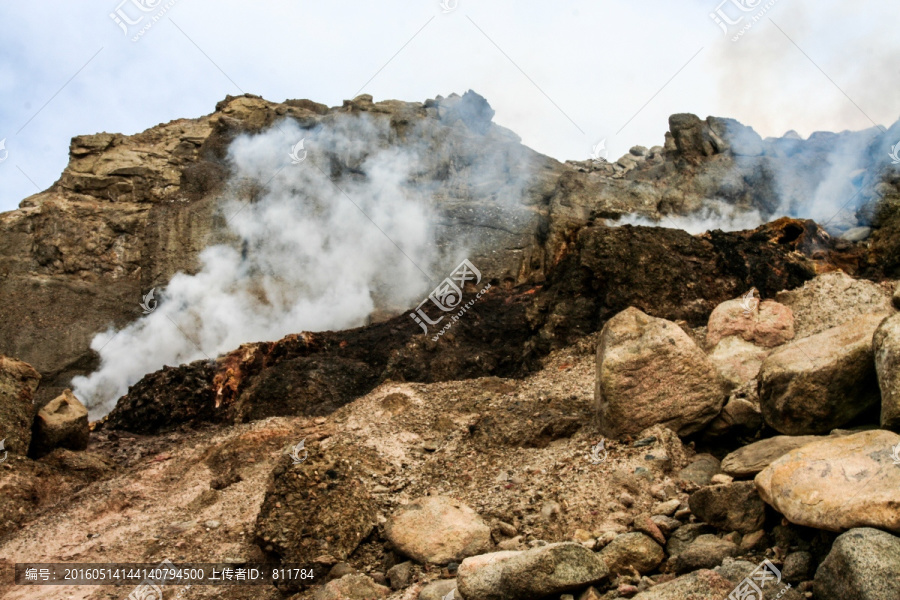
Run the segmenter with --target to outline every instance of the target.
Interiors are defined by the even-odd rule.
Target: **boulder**
[[[390,588],[378,584],[368,576],[360,574],[350,574],[338,579],[330,581],[316,590],[312,596],[313,600],[371,600],[376,598],[385,597],[390,594]]]
[[[705,534],[699,536],[674,559],[674,567],[677,573],[683,573],[700,569],[709,569],[720,565],[726,557],[734,557],[739,552],[736,544],[729,540],[720,538],[711,534]]]
[[[734,336],[762,348],[773,348],[788,342],[794,338],[794,320],[792,310],[783,304],[770,300],[759,301],[757,297],[745,300],[743,297],[721,303],[714,309],[709,318],[707,333],[707,346],[713,347],[726,337]]]
[[[704,523],[691,523],[682,526],[673,532],[669,538],[666,545],[666,553],[671,557],[676,557],[694,542],[700,536],[714,533],[715,530],[710,526]]]
[[[599,552],[599,556],[606,564],[611,574],[616,575],[631,574],[632,569],[641,574],[649,573],[661,564],[665,557],[662,546],[650,537],[642,533],[633,532],[619,535],[610,543]]]
[[[877,405],[879,393],[872,348],[873,334],[885,315],[866,315],[787,345],[777,350],[764,361],[759,374],[759,396],[762,415],[768,425],[781,433],[789,435],[821,434],[846,424],[863,412]]]
[[[782,573],[784,580],[790,583],[795,584],[808,580],[813,562],[812,556],[809,552],[803,551],[789,553],[785,558],[782,569]]]
[[[0,355],[0,440],[5,440],[3,451],[20,455],[27,454],[32,434],[32,421],[34,414],[33,397],[41,378],[40,374],[27,363]]]
[[[357,474],[361,470],[370,469],[376,471],[385,468],[385,464],[353,444],[339,443],[324,449],[316,442],[305,444],[308,455],[305,461],[296,464],[286,455],[273,471],[273,481],[265,495],[257,517],[255,532],[257,544],[267,552],[276,554],[286,563],[313,564],[320,555],[326,554],[344,562],[372,530],[375,525],[376,509],[368,490]],[[316,579],[327,574],[316,569]]]
[[[39,410],[34,422],[31,452],[36,455],[41,456],[56,448],[67,448],[73,450],[83,450],[87,447],[90,433],[88,419],[88,409],[72,394],[71,390],[66,389],[63,393]]]
[[[900,469],[891,458],[892,448],[900,443],[900,435],[885,430],[871,430],[844,436],[830,437],[804,445],[777,459],[756,476],[755,481],[761,498],[795,524],[833,531],[842,531],[858,527],[874,527],[900,533],[900,512],[897,508],[898,489],[900,489]]]
[[[443,600],[449,593],[454,592],[451,600],[458,598],[461,600],[461,595],[456,592],[457,584],[455,579],[441,579],[429,583],[424,586],[419,593],[418,600]]]
[[[726,395],[725,385],[708,357],[680,327],[673,322],[652,317],[635,308],[628,308],[609,320],[602,329],[597,355],[595,399],[602,429],[607,436],[616,438],[628,434],[635,434],[652,425],[662,423],[682,436],[699,431],[721,411]]]
[[[693,514],[703,521],[721,530],[748,533],[761,529],[764,521],[765,513],[765,505],[757,492],[754,482],[735,482],[701,488],[690,496],[689,505]]]
[[[872,528],[854,528],[837,537],[828,555],[816,571],[813,590],[817,600],[883,600],[900,598],[900,538]]]
[[[777,436],[758,441],[742,447],[726,456],[721,463],[722,471],[731,476],[736,477],[754,476],[761,471],[775,460],[795,449],[819,440],[827,439],[823,436]]]
[[[461,502],[445,496],[427,496],[415,500],[402,507],[390,517],[384,527],[385,536],[399,552],[421,563],[443,564],[461,561],[465,558],[487,552],[491,547],[491,529],[476,512]]]
[[[852,278],[841,270],[820,275],[807,282],[800,288],[779,292],[775,300],[789,307],[794,315],[794,330],[797,338],[807,337],[845,323],[859,317],[876,313],[886,315],[892,311],[890,293],[881,286],[866,280]]]
[[[755,379],[764,360],[772,351],[745,340],[738,336],[729,336],[721,339],[709,354],[709,358],[723,378],[734,386],[739,386]]]
[[[882,321],[873,337],[873,349],[876,369],[881,395],[881,408],[880,423],[883,428],[895,430],[900,430],[900,312]]]
[[[465,559],[459,567],[457,575],[458,590],[466,600],[526,600],[576,590],[599,582],[609,574],[606,565],[597,555],[578,543],[555,543],[520,552],[509,551],[486,554]]]
[[[734,583],[710,570],[702,569],[655,586],[634,596],[631,600],[723,600],[735,587]]]
[[[695,484],[699,486],[703,486],[709,484],[713,476],[721,472],[720,461],[711,454],[698,454],[691,463],[678,473],[678,478]]]

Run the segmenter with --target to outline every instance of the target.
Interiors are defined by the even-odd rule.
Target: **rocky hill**
[[[309,568],[312,578],[276,586],[159,585],[157,598],[438,599],[720,600],[755,585],[764,588],[756,598],[891,600],[900,596],[900,421],[898,249],[900,176],[882,149],[900,129],[764,139],[734,120],[674,114],[661,147],[635,148],[619,160],[555,161],[527,149],[514,134],[492,123],[493,112],[483,97],[470,93],[416,103],[357,98],[333,109],[305,100],[276,104],[251,96],[225,99],[211,116],[163,124],[135,136],[103,134],[73,138],[70,164],[56,184],[0,217],[0,356],[0,424],[5,444],[0,462],[0,570],[19,562],[269,563]],[[127,328],[166,318],[192,343],[218,327],[279,306],[286,289],[312,297],[338,280],[358,278],[371,300],[370,308],[340,326],[243,341],[205,358],[142,373],[102,420],[92,422],[69,382],[101,365],[94,336],[113,324],[136,342],[153,329]],[[458,278],[460,298],[437,298],[464,309],[436,326],[418,325],[408,311],[458,265],[462,256],[479,272]],[[121,598],[137,592],[122,586],[13,586],[0,587],[8,598]],[[392,241],[385,252],[353,226],[359,210]],[[367,259],[385,279],[405,282],[412,262],[426,277],[414,285],[373,285]],[[216,301],[193,311],[178,304],[217,293]],[[729,228],[693,235],[674,226],[704,229],[709,222]],[[361,248],[335,255],[333,245],[358,239]],[[147,306],[150,288],[164,290],[159,308]],[[224,322],[202,314],[223,304]],[[178,286],[199,288],[200,296],[176,295]],[[320,235],[326,225],[350,236]],[[181,331],[204,318],[209,327]],[[338,294],[324,301],[346,309]],[[211,276],[228,280],[227,295]]]

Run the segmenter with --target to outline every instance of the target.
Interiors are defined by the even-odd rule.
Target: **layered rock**
[[[762,364],[759,375],[759,395],[762,414],[767,424],[783,434],[794,435],[821,434],[848,423],[862,413],[878,404],[879,396],[872,350],[872,336],[885,315],[877,314],[863,316],[786,345],[769,356]]]
[[[597,374],[595,398],[603,432],[612,437],[633,434],[653,424],[662,423],[682,436],[698,431],[716,416],[724,404],[725,388],[714,367],[704,353],[682,329],[672,322],[652,317],[634,308],[629,308],[607,322],[601,333],[597,353]]]
[[[872,430],[845,436],[831,437],[804,445],[778,458],[756,476],[755,481],[761,497],[793,523],[833,531],[842,531],[858,527],[874,527],[900,533],[900,513],[896,507],[897,491],[900,487],[900,470],[892,459],[892,448],[900,443],[900,435],[882,430]]]

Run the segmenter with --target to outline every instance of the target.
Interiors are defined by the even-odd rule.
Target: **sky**
[[[208,114],[225,95],[256,94],[273,101],[304,97],[333,107],[363,92],[376,98],[417,101],[472,89],[486,97],[496,111],[495,122],[516,132],[528,146],[560,160],[589,158],[592,147],[603,139],[612,159],[626,153],[633,145],[662,145],[669,115],[681,112],[737,118],[765,136],[779,136],[792,129],[805,137],[815,131],[857,130],[894,123],[900,115],[900,36],[896,35],[900,4],[873,0],[680,0],[538,2],[527,0],[456,0],[308,1],[92,0],[73,2],[14,3],[6,0],[0,10],[0,211],[14,210],[21,200],[52,185],[66,165],[72,136],[106,131],[133,134],[169,120]]]

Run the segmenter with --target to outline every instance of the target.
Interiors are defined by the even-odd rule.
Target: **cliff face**
[[[75,376],[95,369],[98,355],[89,348],[94,335],[110,326],[121,327],[141,316],[140,298],[153,287],[164,287],[176,272],[196,273],[201,250],[219,242],[241,247],[221,207],[224,196],[254,202],[255,184],[236,177],[228,149],[237,136],[266,131],[291,118],[305,131],[338,127],[349,119],[364,117],[374,128],[361,143],[372,150],[415,146],[421,161],[412,179],[427,186],[436,216],[434,245],[443,251],[430,266],[435,273],[449,272],[460,250],[478,266],[487,280],[508,290],[520,285],[545,283],[566,257],[580,256],[580,246],[613,243],[622,236],[580,235],[582,228],[632,212],[665,226],[666,220],[688,215],[718,218],[724,210],[768,216],[784,205],[797,205],[813,192],[838,138],[761,140],[752,130],[730,120],[673,115],[664,146],[635,149],[614,163],[599,161],[561,163],[530,150],[514,134],[490,122],[494,113],[484,99],[472,93],[418,103],[389,101],[375,103],[366,95],[332,108],[303,99],[274,103],[253,96],[227,97],[210,116],[172,121],[132,136],[104,133],[73,138],[69,164],[54,186],[21,202],[20,208],[0,216],[0,352],[34,364],[43,377],[37,403],[53,398]],[[861,192],[852,210],[830,225],[839,232],[864,222],[878,226],[867,249],[852,248],[837,261],[827,257],[820,264],[880,275],[896,273],[898,180],[874,156],[883,136],[859,133],[857,143],[873,155],[873,166],[849,183]],[[368,177],[350,157],[333,152],[311,153],[309,158],[327,179],[339,186]],[[373,319],[385,320],[404,308],[376,303]],[[591,305],[588,329],[597,326],[598,308]],[[818,258],[834,249],[823,242]],[[788,276],[777,283],[800,283]],[[736,274],[736,286],[749,278]],[[614,257],[622,248],[602,252]]]

